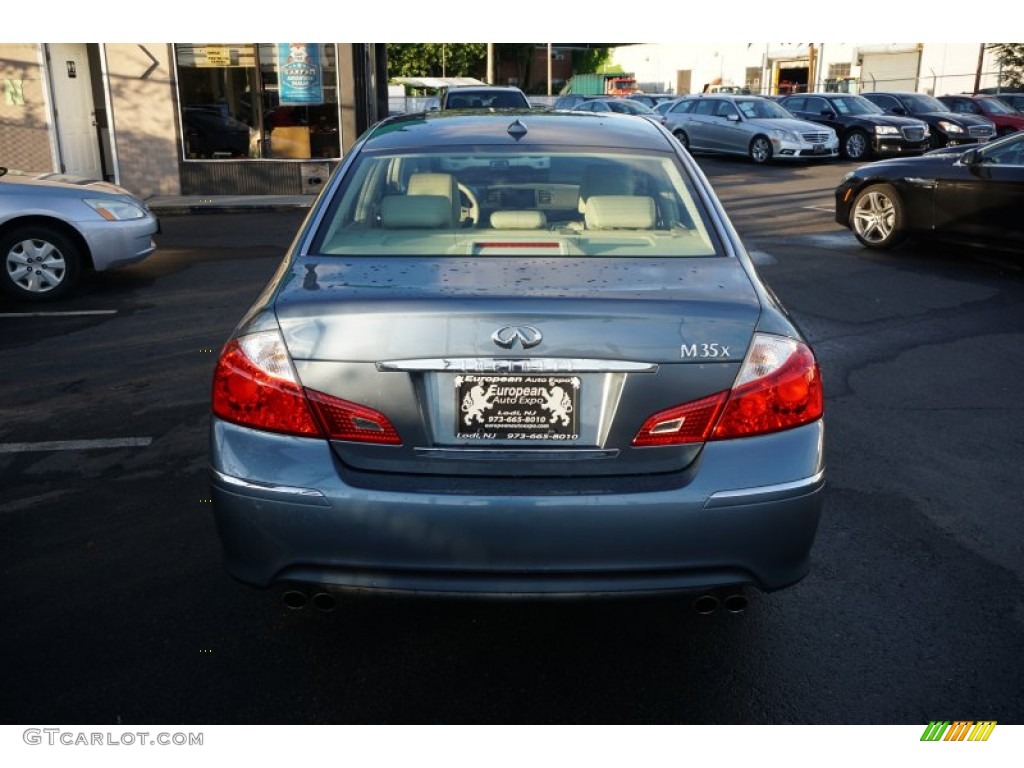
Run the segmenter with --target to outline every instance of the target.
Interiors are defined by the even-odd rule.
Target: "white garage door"
[[[916,91],[920,60],[920,51],[913,52],[864,54],[861,67],[861,75],[862,91]]]

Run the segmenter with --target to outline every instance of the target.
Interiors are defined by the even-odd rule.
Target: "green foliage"
[[[609,64],[611,53],[609,47],[594,47],[584,50],[574,51],[572,56],[573,60],[573,71],[576,73],[594,73],[603,71],[602,68]]]
[[[1024,43],[1001,43],[999,44],[988,44],[988,49],[994,52],[997,61],[1000,65],[1002,76],[1000,86],[1024,86]]]
[[[487,43],[427,43],[393,44],[387,44],[388,72],[389,77],[473,77],[484,79],[486,72]]]

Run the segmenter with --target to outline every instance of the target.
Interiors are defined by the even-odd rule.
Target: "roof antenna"
[[[509,125],[507,132],[517,141],[527,134],[527,128],[520,120],[516,119],[513,123]]]

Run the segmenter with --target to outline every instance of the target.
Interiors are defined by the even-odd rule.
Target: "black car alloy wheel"
[[[844,138],[843,145],[843,152],[848,159],[855,160],[861,160],[868,156],[870,152],[870,143],[867,134],[863,131],[858,129],[852,131]]]
[[[851,227],[858,240],[866,247],[880,249],[893,247],[905,239],[903,204],[896,189],[888,184],[874,184],[860,191],[855,198],[851,212]]]

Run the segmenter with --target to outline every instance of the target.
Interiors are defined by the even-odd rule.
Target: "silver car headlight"
[[[900,133],[899,128],[892,126],[880,125],[876,125],[874,130],[877,135],[896,135]]]
[[[942,120],[938,122],[938,126],[947,133],[955,133],[957,134],[965,132],[963,128],[957,124]]]
[[[770,130],[771,134],[775,139],[792,142],[799,142],[799,136],[791,131],[775,128]]]
[[[146,210],[138,204],[125,199],[117,198],[86,198],[82,201],[97,212],[100,216],[109,221],[122,221],[139,219],[146,217]]]

